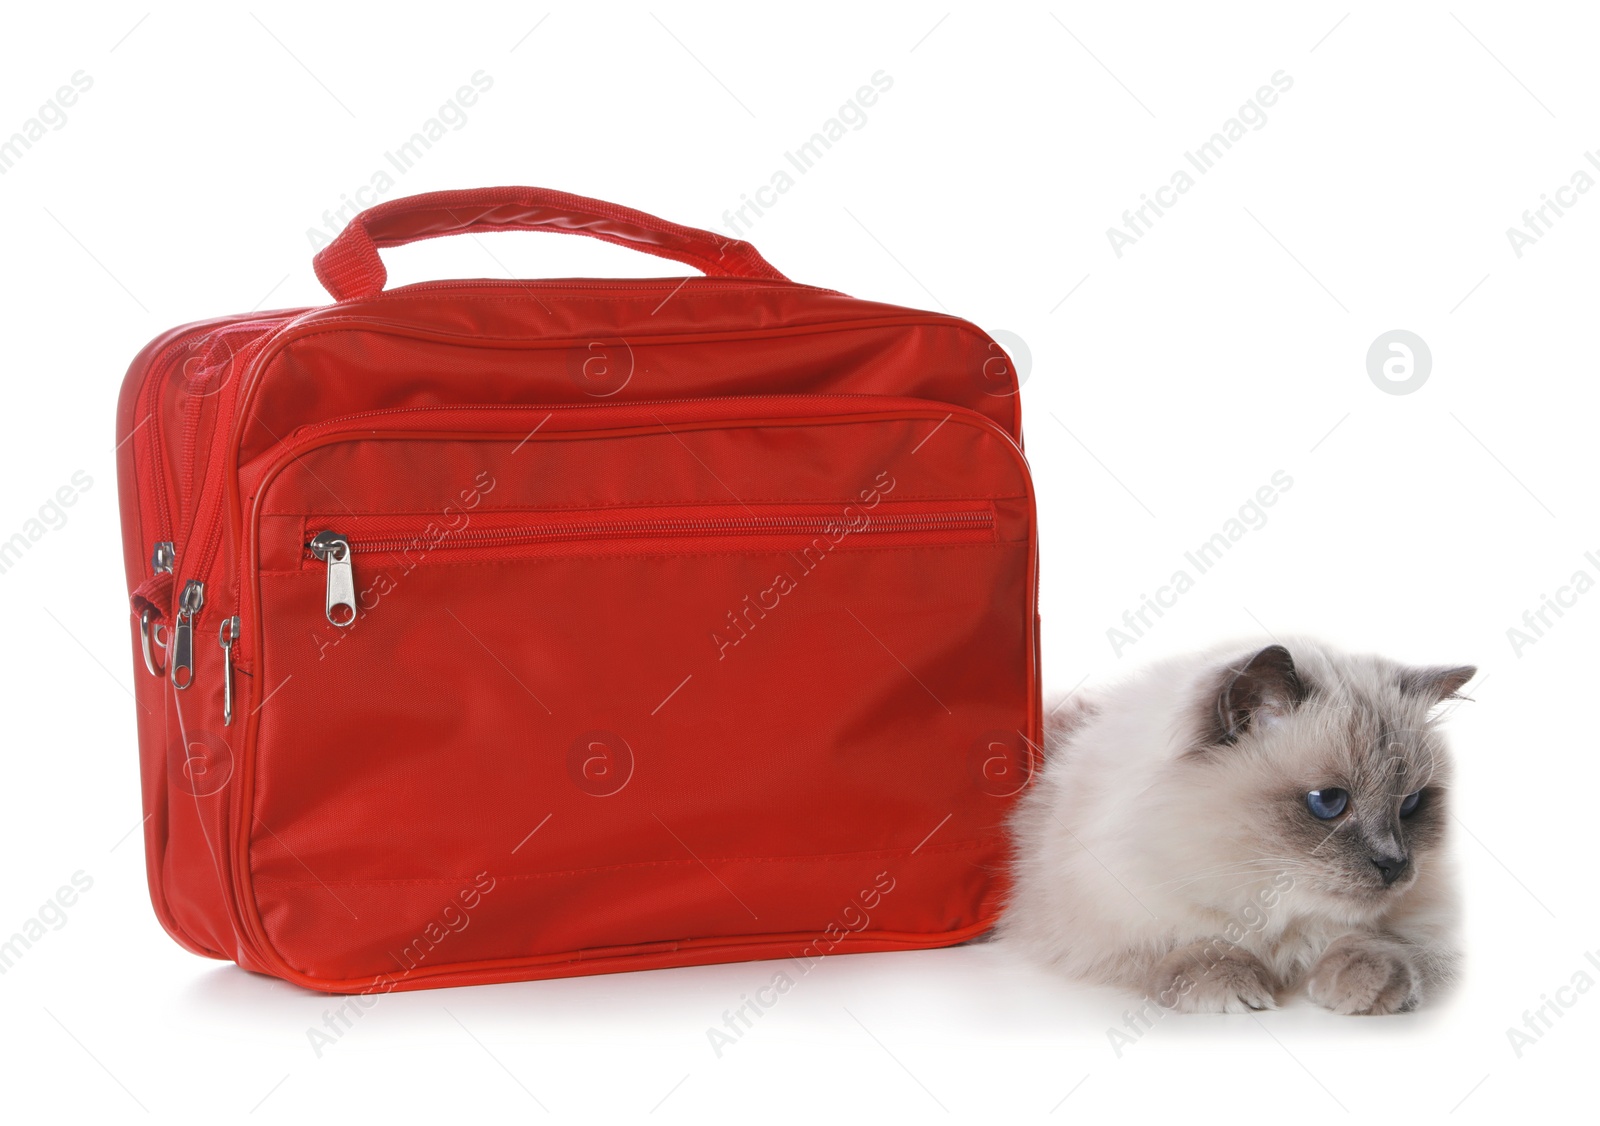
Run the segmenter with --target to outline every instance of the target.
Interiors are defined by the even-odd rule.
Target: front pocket
[[[246,770],[251,824],[246,876],[263,935],[289,967],[324,982],[422,975],[466,964],[530,966],[722,943],[799,950],[831,933],[850,948],[935,944],[993,917],[1004,854],[1000,826],[1014,790],[988,774],[999,742],[1023,754],[1037,738],[1031,497],[1019,457],[993,425],[923,409],[841,419],[753,419],[711,428],[578,426],[517,446],[541,415],[498,436],[456,431],[358,432],[300,451],[264,487],[256,507],[245,618],[257,635]]]
[[[680,555],[703,553],[779,552],[807,570],[828,553],[866,547],[913,547],[994,542],[995,512],[991,502],[897,503],[880,501],[868,507],[860,503],[669,506],[572,512],[459,511],[450,516],[348,514],[329,525],[324,517],[307,518],[302,565],[324,573],[327,591],[324,606],[329,621],[342,627],[353,624],[360,612],[356,591],[368,567],[408,570],[423,565],[569,556],[576,554]]]

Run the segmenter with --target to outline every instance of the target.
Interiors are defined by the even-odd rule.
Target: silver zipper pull
[[[313,555],[326,564],[327,575],[325,612],[328,622],[343,629],[354,623],[357,613],[350,544],[344,536],[334,531],[321,531],[314,536],[307,546]]]
[[[180,608],[174,624],[171,666],[171,682],[177,690],[184,690],[192,685],[194,677],[193,650],[193,623],[204,604],[205,592],[204,583],[198,580],[189,580],[184,587],[180,599]]]
[[[150,675],[158,679],[164,676],[165,671],[154,655],[158,643],[155,636],[161,624],[152,622],[153,610],[148,607],[141,613],[139,626],[141,649],[144,662]]]
[[[240,628],[240,620],[238,616],[231,616],[222,623],[219,629],[219,643],[224,652],[224,726],[231,725],[234,703],[234,681],[232,649],[239,636]]]
[[[153,623],[154,610],[147,607],[141,615],[139,627],[142,653],[147,669],[152,676],[159,678],[165,675],[165,670],[156,659],[154,649],[158,646],[164,649],[157,634],[161,627],[159,623]],[[175,546],[170,540],[154,543],[150,565],[153,573],[171,573],[175,563]]]

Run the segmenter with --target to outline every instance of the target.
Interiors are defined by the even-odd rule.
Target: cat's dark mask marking
[[[1271,645],[1261,650],[1242,666],[1225,670],[1222,686],[1217,696],[1209,742],[1222,745],[1233,745],[1252,726],[1270,718],[1281,718],[1302,702],[1307,694],[1307,689],[1296,669],[1291,654],[1283,645]]]

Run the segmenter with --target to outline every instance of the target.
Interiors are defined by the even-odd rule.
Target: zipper
[[[415,550],[430,554],[451,550],[508,548],[590,540],[820,536],[839,530],[848,517],[836,511],[805,514],[691,515],[577,519],[567,516],[532,517],[506,526],[445,531],[435,537],[389,532],[352,536],[330,529],[318,531],[305,546],[310,555],[326,565],[325,615],[330,623],[343,629],[357,620],[353,555],[403,553]],[[873,514],[857,526],[848,526],[849,535],[909,534],[947,532],[982,534],[992,532],[996,518],[992,506]]]
[[[155,543],[152,550],[151,567],[153,573],[169,573],[173,571],[176,559],[175,543],[169,540]]]
[[[165,670],[155,658],[154,651],[157,646],[164,648],[154,637],[155,630],[159,628],[159,623],[153,622],[154,612],[148,605],[141,613],[139,626],[141,649],[144,662],[150,675],[159,679],[165,675]],[[170,541],[156,542],[152,550],[151,567],[153,574],[172,573],[175,562],[175,545]]]
[[[161,442],[159,410],[160,390],[166,372],[148,377],[147,389],[144,396],[145,425],[148,430],[145,439],[147,454],[157,479],[149,490],[154,496],[157,534],[163,538],[171,536],[172,519],[168,509],[166,461]],[[152,366],[152,370],[165,363],[176,354],[184,341],[180,340],[169,347]]]
[[[775,515],[722,518],[648,518],[606,521],[554,521],[518,527],[472,530],[448,534],[442,546],[515,546],[568,539],[759,534],[822,534],[840,522],[837,516],[789,516]],[[992,510],[973,509],[948,512],[895,514],[873,517],[861,532],[916,532],[991,528],[995,519]],[[362,537],[353,541],[336,533],[322,531],[309,547],[317,555],[316,540],[329,537],[356,553],[404,551],[419,544],[415,536]]]
[[[143,421],[135,426],[145,430],[144,441],[148,457],[158,479],[149,491],[153,494],[157,535],[166,541],[172,537],[174,518],[169,506],[166,450],[163,443],[160,406],[163,390],[185,354],[193,351],[197,343],[212,335],[231,332],[239,328],[281,322],[247,316],[237,319],[223,319],[200,324],[173,340],[154,357],[148,366],[145,385],[141,393]],[[193,424],[185,416],[185,446],[193,444],[187,432]],[[174,474],[181,477],[192,465],[173,467]],[[173,483],[180,489],[187,487],[181,478]],[[197,416],[200,408],[196,405],[188,414]]]
[[[848,403],[856,399],[866,404],[881,404],[888,396],[865,393],[809,393],[797,392],[766,395],[727,395],[680,397],[601,404],[590,402],[556,403],[532,405],[516,403],[490,404],[441,404],[379,408],[342,415],[326,421],[297,428],[288,436],[292,440],[299,440],[314,434],[334,429],[346,430],[354,423],[372,419],[412,415],[429,415],[448,412],[476,412],[491,416],[504,413],[536,414],[603,409],[649,408],[653,407],[672,408],[701,405],[809,401],[832,403]],[[932,411],[945,404],[916,399],[917,405]],[[1015,446],[1015,439],[1001,429],[1004,438]],[[957,408],[972,414],[979,413],[966,408]]]
[[[183,589],[174,628],[171,667],[171,682],[177,690],[185,690],[192,685],[194,678],[193,647],[193,623],[205,602],[205,583],[191,578]]]
[[[699,396],[611,404],[577,403],[545,404],[445,404],[380,408],[353,413],[295,429],[279,443],[285,451],[255,486],[259,489],[282,466],[323,441],[381,432],[369,425],[379,420],[392,424],[408,418],[447,417],[468,420],[474,415],[486,418],[551,416],[571,412],[606,411],[630,415],[641,411],[656,426],[667,426],[654,408],[671,417],[690,409],[715,408],[718,416],[725,410],[732,419],[746,407],[776,403],[848,405],[875,416],[892,409],[924,413],[939,426],[958,414],[974,418],[1022,457],[1017,440],[991,419],[969,408],[926,400],[867,394],[830,394],[797,392],[773,395]],[[346,629],[359,616],[354,602],[352,569],[349,590],[344,590],[344,577],[330,574],[325,612],[334,626]],[[222,521],[219,517],[208,526],[201,573],[205,573],[222,539]],[[219,494],[214,509],[220,516],[228,503],[235,505],[235,517],[244,517],[242,498],[232,493]],[[234,605],[240,605],[243,568],[234,576]],[[469,421],[453,425],[481,441],[486,435],[473,432]],[[353,553],[374,550],[368,543],[348,541]],[[788,421],[789,415],[756,418],[752,421]],[[251,354],[242,370],[248,371],[260,354]],[[408,538],[399,545],[400,549],[414,546]],[[630,420],[620,425],[637,426]],[[238,486],[237,478],[227,483]]]
[[[152,499],[154,531],[159,540],[153,545],[150,564],[152,575],[176,574],[177,550],[174,528],[186,492],[198,503],[202,482],[195,480],[200,423],[209,394],[189,395],[182,414],[182,447],[179,466],[170,466],[163,437],[161,405],[163,391],[171,384],[174,373],[181,373],[183,358],[206,340],[281,322],[248,317],[206,323],[173,339],[148,363],[140,396],[143,418],[129,435],[129,440],[141,430],[152,477],[141,492]],[[181,666],[174,658],[166,668],[158,662],[156,650],[168,648],[159,639],[164,611],[146,606],[139,617],[140,650],[148,672],[157,678],[171,677],[176,686],[186,689],[193,677],[192,625],[199,606],[187,615],[186,657]],[[168,634],[173,658],[177,657],[176,622]],[[190,514],[191,532],[199,514],[196,510]],[[203,602],[203,584],[198,598]]]
[[[351,558],[352,547],[345,537],[334,531],[328,530],[317,533],[307,546],[313,555],[325,564],[327,576],[325,606],[325,615],[331,624],[343,628],[352,624],[356,618],[355,589]]]
[[[185,570],[192,576],[183,588],[183,601],[174,628],[175,638],[171,676],[174,686],[181,690],[193,682],[193,625],[205,601],[205,582],[200,576],[209,575],[221,543],[222,525],[216,515],[222,511],[225,494],[220,488],[209,507],[205,502],[207,494],[203,482],[197,482],[189,522],[189,537],[185,544]],[[223,426],[221,420],[232,417],[238,386],[270,332],[257,332],[230,358],[240,374],[229,399],[224,400],[222,391],[217,392],[217,424],[212,427],[211,441],[214,455],[220,449],[225,449],[232,426]],[[240,332],[278,323],[274,321],[243,321],[224,330]],[[187,562],[202,528],[204,537],[199,540],[197,562],[191,569]],[[187,661],[186,669],[178,664],[179,632]],[[192,478],[194,465],[184,467]],[[193,594],[193,607],[188,606]]]
[[[235,615],[226,619],[219,628],[219,643],[224,652],[224,726],[231,726],[234,707],[234,684],[233,647],[238,638],[240,630],[240,617]]]

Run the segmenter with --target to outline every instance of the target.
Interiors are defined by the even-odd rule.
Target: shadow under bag
[[[535,188],[498,188],[398,198],[361,213],[314,261],[334,305],[216,318],[166,332],[138,354],[122,387],[117,424],[121,514],[132,621],[148,879],[157,916],[180,945],[318,990],[363,993],[720,962],[946,946],[989,929],[1005,892],[1003,819],[1033,771],[1040,732],[1034,505],[1012,362],[982,330],[951,316],[884,305],[789,281],[748,245],[603,202]],[[698,268],[703,278],[440,281],[388,290],[378,250],[437,236],[510,230],[582,234]]]

